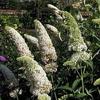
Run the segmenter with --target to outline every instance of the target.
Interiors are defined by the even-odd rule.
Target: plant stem
[[[81,77],[82,87],[82,91],[84,94],[84,82],[83,75]]]
[[[81,75],[80,78],[81,76],[82,87],[82,91],[84,94],[84,80],[83,75],[85,72],[85,68],[84,68],[83,72],[81,68]]]
[[[82,91],[84,94],[84,88],[85,90],[84,83],[84,79],[83,75],[85,72],[85,66],[83,72],[81,68],[81,75],[78,71],[77,69],[77,72],[81,80],[82,87]]]

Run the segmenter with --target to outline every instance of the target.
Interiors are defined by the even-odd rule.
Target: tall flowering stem
[[[31,90],[30,88],[31,93],[33,93],[35,95],[44,94],[45,93],[49,93],[52,88],[52,85],[48,79],[44,70],[43,69],[35,60],[28,56],[23,56],[16,59],[20,62],[18,63],[21,63],[25,68],[25,74],[28,80],[30,81],[31,85]]]
[[[57,56],[56,51],[48,34],[45,28],[39,20],[34,20],[35,25],[35,29],[37,33],[38,40],[41,54],[41,59],[44,65],[43,67],[46,72],[56,72],[57,70],[58,65],[57,64]]]
[[[5,29],[4,30],[7,35],[9,38],[13,43],[17,49],[18,53],[20,56],[25,55],[33,57],[33,56],[30,50],[29,49],[29,48],[25,42],[25,41],[21,35],[19,34],[21,33],[19,33],[13,28],[9,26],[5,26]]]
[[[56,21],[59,27],[65,31],[61,31],[63,32],[61,33],[66,32],[66,34],[68,34],[66,38],[68,38],[68,51],[73,51],[73,53],[71,57],[64,63],[65,67],[67,65],[75,67],[78,63],[80,61],[84,61],[85,59],[85,61],[90,59],[90,54],[87,53],[86,50],[87,52],[87,47],[86,43],[85,43],[80,30],[76,20],[75,19],[69,12],[60,10],[56,7],[50,4],[48,4],[48,8],[50,8],[52,12],[56,15],[57,15],[56,18],[57,16],[57,21]],[[58,19],[58,15],[60,16]]]
[[[67,31],[69,35],[68,36],[68,47],[70,52],[71,50],[74,51],[80,51],[85,50],[86,52],[87,48],[87,47],[81,34],[81,32],[77,23],[75,19],[70,13],[66,11],[62,11],[60,10],[54,6],[50,4],[48,4],[48,6],[56,16],[57,13],[62,19],[57,19],[57,21],[60,27],[62,27],[62,29]]]

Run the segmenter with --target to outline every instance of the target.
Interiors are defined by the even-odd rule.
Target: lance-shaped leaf
[[[24,37],[30,42],[38,48],[39,48],[38,38],[37,40],[37,38],[27,34],[24,34]]]
[[[30,50],[29,49],[29,48],[25,42],[25,41],[21,35],[19,34],[21,33],[19,33],[13,28],[9,26],[5,26],[5,29],[4,30],[7,35],[8,37],[9,35],[9,38],[13,43],[17,49],[18,53],[18,54],[22,56],[23,55],[25,55],[33,57],[33,55],[32,55]]]
[[[92,22],[96,24],[100,25],[100,18],[96,18],[98,19],[92,19]]]
[[[49,32],[50,33],[52,33],[50,34],[57,38],[61,40],[62,41],[61,37],[61,33],[59,32],[57,28],[52,25],[48,24],[46,24],[46,27]]]
[[[38,99],[36,100],[51,100],[51,97],[46,94],[40,94],[39,96],[38,94]]]
[[[35,60],[28,56],[23,56],[16,59],[20,62],[18,63],[21,63],[25,68],[25,73],[27,80],[29,80],[31,85],[30,92],[35,95],[37,95],[45,93],[49,93],[52,88],[52,85],[48,79],[44,70],[43,69]]]
[[[57,20],[60,28],[61,26],[62,28],[62,29],[68,32],[68,39],[69,37],[68,46],[69,50],[72,51],[70,50],[76,51],[80,51],[85,50],[86,52],[87,48],[87,47],[85,43],[81,34],[81,32],[77,23],[75,19],[70,13],[66,11],[62,11],[56,8],[57,9],[53,9],[56,7],[50,5],[49,3],[48,6],[51,10],[52,8],[52,12],[55,13],[59,14],[63,19],[64,20]]]
[[[35,25],[35,30],[36,30],[39,43],[40,50],[41,54],[41,58],[42,62],[44,65],[43,67],[46,72],[55,72],[56,71],[58,66],[56,60],[57,62],[57,55],[55,49],[49,36],[46,30],[40,21],[36,20],[34,21]]]
[[[80,61],[84,61],[84,62],[88,60],[89,60],[90,56],[90,54],[84,51],[80,52],[77,52],[72,55],[71,58],[68,59],[64,64],[64,66],[68,65],[74,68],[75,68],[77,63]]]

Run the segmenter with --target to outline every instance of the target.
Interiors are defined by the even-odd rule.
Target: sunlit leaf
[[[97,78],[93,84],[95,86],[100,85],[100,78],[98,78],[98,80]]]

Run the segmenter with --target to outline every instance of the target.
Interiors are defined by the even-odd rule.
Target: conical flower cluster
[[[33,56],[30,50],[29,49],[29,48],[25,42],[25,41],[21,35],[13,28],[9,26],[5,26],[5,32],[9,38],[14,44],[17,49],[19,55],[21,56],[25,55],[33,57]]]
[[[35,60],[28,56],[22,56],[16,59],[24,66],[26,70],[25,69],[25,74],[27,78],[30,82],[31,83],[31,87],[30,91],[32,94],[37,95],[45,93],[49,93],[52,88],[52,86],[46,75],[45,71],[43,69]]]
[[[57,71],[57,67],[58,67],[56,60],[57,62],[57,56],[56,51],[48,34],[45,28],[39,20],[35,20],[34,22],[35,26],[35,28],[37,35],[40,49],[41,55],[41,59],[44,66],[43,66],[45,71],[48,72],[56,72]]]

